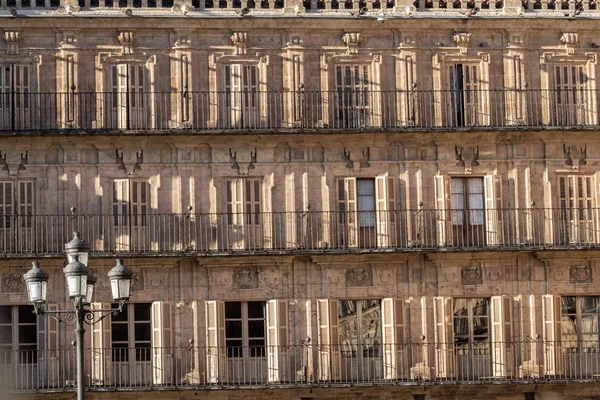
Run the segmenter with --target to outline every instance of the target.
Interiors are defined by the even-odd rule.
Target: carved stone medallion
[[[477,264],[478,265],[471,265],[462,267],[461,272],[461,285],[474,285],[482,283],[482,270],[481,266]]]
[[[570,266],[570,273],[569,271],[570,279],[570,283],[589,283],[593,282],[592,271],[591,266],[581,265]]]
[[[12,273],[2,275],[2,291],[5,293],[9,293],[22,292],[24,287],[24,280],[22,276],[23,275]]]
[[[373,280],[372,269],[369,267],[359,268],[350,268],[346,270],[346,286],[353,287],[373,286]]]
[[[242,268],[234,271],[233,276],[233,280],[234,288],[241,289],[252,289],[258,287],[258,271],[254,268]]]

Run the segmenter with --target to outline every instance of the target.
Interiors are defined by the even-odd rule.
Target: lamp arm
[[[93,325],[101,321],[111,315],[115,315],[115,316],[119,313],[123,311],[123,307],[125,303],[125,300],[118,300],[118,307],[114,308],[106,309],[91,310],[86,308],[84,311],[84,317],[83,321],[89,325]]]
[[[33,312],[36,315],[46,315],[52,318],[58,322],[70,326],[74,325],[76,321],[77,311],[75,310],[54,310],[50,311],[45,309],[39,304],[33,304],[34,309]]]

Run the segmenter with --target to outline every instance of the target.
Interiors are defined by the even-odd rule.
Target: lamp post
[[[89,270],[88,265],[89,248],[80,237],[78,232],[74,232],[74,238],[65,247],[68,263],[63,270],[65,275],[69,298],[74,301],[74,310],[65,310],[49,311],[45,309],[47,286],[49,275],[39,267],[39,263],[35,260],[32,267],[24,276],[28,293],[29,301],[34,307],[33,313],[37,315],[47,315],[66,325],[75,325],[77,356],[76,354],[77,377],[77,400],[83,400],[85,391],[84,372],[84,323],[92,325],[102,320],[108,316],[122,311],[123,306],[129,299],[130,285],[132,273],[130,269],[124,266],[121,259],[117,259],[117,265],[109,271],[108,276],[110,281],[113,300],[119,304],[117,308],[93,310],[89,307],[93,300],[94,286],[96,279]]]

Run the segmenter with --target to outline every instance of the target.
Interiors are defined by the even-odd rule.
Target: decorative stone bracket
[[[229,148],[230,160],[231,165],[232,163],[231,169],[235,170],[241,175],[248,175],[249,171],[255,168],[255,164],[257,161],[257,150],[255,147],[254,152],[250,151],[250,161],[244,166],[239,163],[237,159],[237,152]]]
[[[353,32],[351,33],[345,33],[342,38],[342,42],[347,46],[347,54],[357,54],[358,52],[358,47],[360,42],[361,36],[361,34],[357,32]]]
[[[118,170],[121,170],[125,172],[129,175],[133,175],[137,170],[141,170],[141,164],[143,164],[143,149],[138,152],[127,151],[116,149],[116,161],[118,165]]]
[[[342,159],[345,163],[346,168],[351,169],[358,172],[363,168],[370,168],[370,147],[366,147],[365,149],[362,149],[362,157],[356,160],[351,160],[351,150],[346,150],[346,148],[343,148]]]
[[[5,31],[4,36],[4,38],[7,44],[7,55],[18,55],[19,51],[19,46],[20,32],[18,31]]]
[[[234,32],[231,38],[235,50],[234,53],[236,55],[246,55],[247,53],[247,44],[248,40],[246,32]]]
[[[0,149],[0,162],[1,170],[8,171],[9,175],[13,176],[17,175],[19,171],[26,170],[25,166],[28,161],[28,151],[22,152],[17,152],[13,151],[7,152],[2,152]]]
[[[560,38],[560,41],[565,47],[567,54],[573,54],[575,49],[579,46],[579,37],[577,33],[563,33]]]
[[[471,172],[473,167],[479,166],[478,157],[479,159],[479,146],[474,147],[470,146],[465,148],[457,146],[455,146],[456,158],[457,162],[456,165],[464,168],[467,173]]]
[[[122,54],[124,55],[128,55],[133,54],[133,46],[134,36],[133,32],[120,32],[118,36],[118,41],[121,43],[122,47]]]
[[[466,53],[471,41],[472,34],[470,33],[457,33],[453,35],[453,39],[456,45],[459,49],[459,52],[462,54]]]
[[[578,170],[580,166],[584,166],[588,163],[586,161],[587,153],[587,149],[585,145],[581,147],[575,146],[568,146],[564,143],[564,152],[566,159],[565,164],[572,167],[574,170]]]

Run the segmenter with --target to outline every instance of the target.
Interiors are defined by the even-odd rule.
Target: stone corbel
[[[7,55],[18,55],[19,53],[19,48],[20,32],[18,31],[5,31],[4,34],[4,38],[7,44]]]
[[[118,36],[118,40],[120,44],[121,42],[122,48],[122,54],[124,55],[128,55],[133,54],[133,49],[134,33],[132,32],[120,32]]]
[[[240,164],[237,159],[237,153],[230,148],[229,150],[230,160],[231,165],[232,163],[231,169],[236,170],[238,174],[244,176],[249,174],[249,171],[256,168],[255,165],[257,161],[257,149],[254,149],[254,152],[250,151],[250,160],[246,163]]]
[[[349,33],[345,33],[342,38],[342,42],[347,46],[347,54],[357,54],[358,52],[358,48],[361,38],[361,34],[357,32],[353,32]]]
[[[247,42],[248,40],[246,32],[234,32],[231,37],[232,42],[234,46],[234,54],[237,55],[246,55],[247,53]]]
[[[0,170],[8,172],[10,176],[16,176],[19,171],[26,170],[25,166],[28,162],[28,151],[22,152],[14,151],[4,152],[0,150]]]
[[[581,166],[585,166],[587,163],[586,159],[587,157],[587,148],[585,144],[581,147],[577,146],[568,146],[564,143],[564,153],[566,158],[565,163],[566,165],[571,166],[574,170],[578,170]]]
[[[560,43],[564,45],[566,50],[567,54],[574,54],[575,50],[579,45],[579,37],[577,33],[562,33],[561,37],[560,38]]]
[[[455,43],[459,50],[460,55],[461,54],[465,54],[467,51],[470,44],[471,39],[472,35],[471,33],[457,33],[453,35],[453,39]]]
[[[131,175],[135,174],[136,171],[141,170],[141,164],[143,164],[143,149],[140,149],[140,152],[120,149],[116,149],[116,162],[118,165],[118,170],[123,170],[126,174]]]

